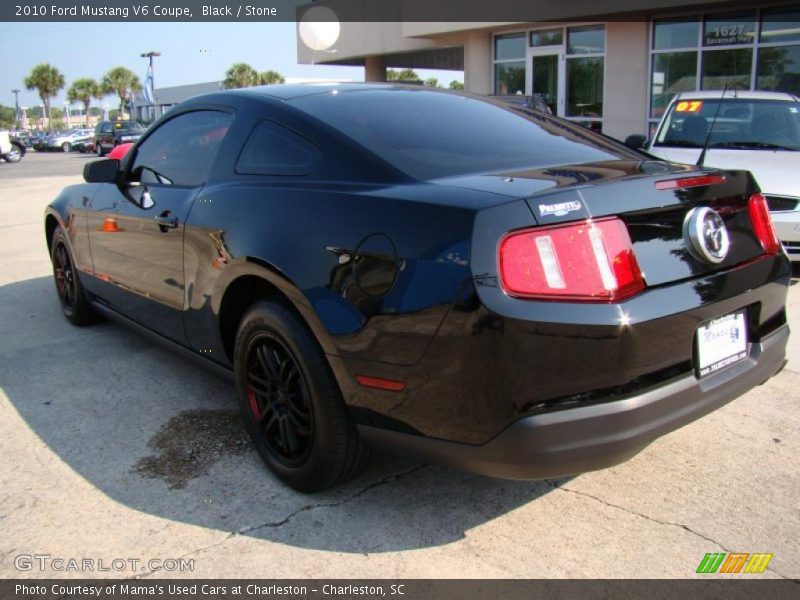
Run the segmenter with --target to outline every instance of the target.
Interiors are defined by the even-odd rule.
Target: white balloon
[[[322,51],[327,49],[334,45],[338,39],[340,34],[340,24],[334,12],[330,9],[323,6],[313,7],[306,11],[301,19],[298,27],[300,36],[303,42],[311,49],[315,51]]]

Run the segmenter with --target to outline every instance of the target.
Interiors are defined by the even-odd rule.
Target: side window
[[[233,115],[220,111],[200,110],[182,114],[162,124],[145,139],[137,148],[136,156],[130,171],[131,180],[140,182],[193,187],[201,185],[207,180],[221,144],[227,133],[233,119]]]
[[[319,155],[319,150],[306,139],[278,124],[271,121],[261,121],[254,129],[247,141],[240,155],[236,165],[236,172],[242,174],[265,175],[305,175],[311,171]]]

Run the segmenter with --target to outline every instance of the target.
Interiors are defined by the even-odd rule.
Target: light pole
[[[18,99],[18,95],[21,90],[17,89],[13,89],[12,92],[15,96],[15,116],[16,126],[19,130],[20,124],[20,109]]]
[[[152,92],[153,116],[154,119],[158,118],[158,107],[154,79],[154,63],[153,58],[161,55],[160,51],[149,51],[140,55],[141,57],[150,59],[149,60],[148,76],[150,88]],[[148,83],[146,79],[145,86],[146,87]]]
[[[64,104],[66,112],[67,124],[67,130],[71,129],[71,122],[70,103],[67,101],[65,101]]]

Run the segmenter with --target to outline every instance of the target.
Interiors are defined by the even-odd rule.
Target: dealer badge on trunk
[[[699,259],[715,264],[721,263],[727,256],[730,245],[729,234],[725,224],[719,214],[709,207],[695,207],[686,216],[683,228],[684,239],[693,255]]]

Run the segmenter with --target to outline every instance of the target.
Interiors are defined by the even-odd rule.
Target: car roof
[[[800,98],[792,94],[783,92],[759,91],[727,90],[725,93],[725,99],[734,99],[775,100],[797,102]],[[723,91],[708,91],[682,92],[677,95],[675,100],[688,99],[717,99],[722,97]]]
[[[335,91],[339,93],[368,90],[405,89],[422,89],[423,85],[407,85],[388,83],[377,83],[327,82],[324,83],[282,84],[244,88],[229,91],[253,95],[266,96],[287,101],[297,98],[306,96],[331,93]],[[433,88],[423,88],[429,90]]]

